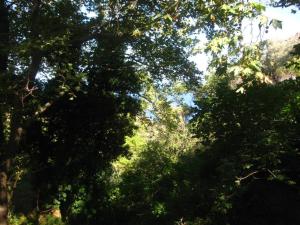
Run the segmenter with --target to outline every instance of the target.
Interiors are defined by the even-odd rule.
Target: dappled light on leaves
[[[0,225],[23,225],[28,224],[51,225],[153,225],[234,225],[281,224],[298,225],[300,168],[299,142],[300,104],[300,81],[299,34],[283,42],[263,40],[263,36],[270,28],[281,29],[284,25],[283,21],[266,17],[263,13],[268,6],[260,2],[236,0],[173,0],[169,1],[123,0],[0,0]],[[243,31],[244,23],[257,23],[258,37],[256,41],[247,42]],[[277,1],[270,2],[273,6],[282,7],[294,6],[293,13],[298,13],[299,3],[294,1]],[[190,59],[198,53],[204,55],[203,62],[194,62]],[[206,71],[199,71],[197,64],[209,65]]]

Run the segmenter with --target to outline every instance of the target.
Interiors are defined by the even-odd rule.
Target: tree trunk
[[[12,188],[11,184],[15,183],[14,182],[11,172],[13,160],[18,153],[19,143],[23,135],[22,118],[24,110],[24,102],[33,90],[33,82],[38,71],[42,60],[42,55],[40,50],[32,47],[30,52],[31,62],[26,73],[27,74],[24,79],[23,87],[19,87],[19,90],[15,92],[14,98],[7,107],[10,115],[10,133],[8,139],[0,142],[0,225],[8,225],[8,217]],[[5,0],[0,0],[0,78],[5,77],[9,79],[8,68],[9,48],[10,50],[9,41],[10,24],[9,21],[9,9]],[[39,0],[34,0],[31,15],[31,25],[29,28],[31,32],[31,39],[36,40],[38,39],[38,29],[37,25],[41,1]],[[0,107],[0,129],[3,128],[3,123],[2,118],[5,112]],[[0,139],[5,139],[2,134],[3,131],[0,131]],[[5,87],[0,87],[5,92]]]
[[[8,171],[10,164],[10,160],[7,158],[5,145],[6,145],[4,140],[0,144],[0,151],[1,149],[0,156],[0,212],[0,225],[7,225],[8,223]],[[8,60],[9,29],[8,10],[4,0],[0,0],[0,76],[6,76]],[[1,118],[2,118],[4,112],[0,110]],[[3,129],[3,124],[1,124],[0,128],[1,126]],[[0,122],[3,123],[2,119]],[[2,129],[1,133],[4,131]],[[1,139],[4,139],[3,136]]]
[[[5,166],[1,166],[0,179],[0,225],[6,225],[8,224],[7,220],[8,212],[8,194],[7,183],[8,183],[6,167],[8,165],[3,165]],[[4,164],[9,164],[8,160],[7,162],[3,163]]]

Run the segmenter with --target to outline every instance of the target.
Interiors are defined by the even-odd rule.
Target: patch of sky
[[[50,80],[54,78],[54,74],[53,69],[46,64],[47,63],[42,63],[41,68],[41,70],[37,73],[36,78],[39,82],[44,83],[45,83]]]
[[[88,10],[86,6],[82,6],[80,10],[82,11],[80,12],[82,12],[89,18],[96,18],[98,16],[96,12],[94,11]]]
[[[281,8],[267,7],[262,17],[251,21],[246,19],[243,24],[243,30],[244,44],[250,44],[262,40],[284,40],[294,35],[300,31],[300,12],[292,13],[292,10],[296,10],[296,7]],[[264,29],[260,30],[258,25],[261,20],[266,20],[266,24],[270,27],[266,30]],[[278,20],[282,25],[281,29],[275,28],[270,24],[272,20]]]
[[[192,52],[193,53],[192,56],[189,57],[190,60],[194,62],[199,70],[203,72],[207,70],[208,66],[209,56],[208,54],[204,53],[205,46],[207,43],[207,39],[205,34],[203,33],[201,33],[197,35],[197,38],[199,41],[194,48]]]
[[[183,104],[181,103],[183,103],[190,107],[194,107],[195,106],[194,101],[194,95],[191,93],[185,93],[183,94],[182,94],[178,96],[175,96],[177,97],[171,95],[167,97],[167,99],[171,104],[172,107],[177,107],[181,105]]]
[[[266,39],[270,39],[283,40],[288,38],[294,35],[298,32],[300,32],[300,11],[299,11],[295,13],[291,13],[291,10],[295,10],[296,9],[292,7],[281,9],[283,8],[274,8],[268,7],[265,13],[267,17],[275,19],[282,21],[282,29],[271,29],[266,35]]]
[[[196,105],[194,103],[194,95],[192,93],[188,93],[183,95],[182,96],[182,97],[184,101],[187,105],[191,107],[195,107]]]

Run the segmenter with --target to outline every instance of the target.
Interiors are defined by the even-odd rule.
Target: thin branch
[[[271,170],[267,169],[267,170],[274,178],[278,178],[277,177]]]
[[[258,173],[260,171],[255,171],[243,177],[236,177],[238,181],[241,181],[246,179]]]

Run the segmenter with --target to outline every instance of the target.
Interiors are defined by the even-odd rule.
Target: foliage
[[[288,73],[299,74],[299,63],[298,44],[291,53],[293,41],[284,46],[277,44],[266,49],[264,43],[258,43],[248,46],[243,44],[242,24],[245,19],[260,19],[259,29],[269,25],[280,28],[282,24],[276,20],[269,22],[261,15],[265,8],[263,4],[251,1],[217,0],[210,1],[194,0],[154,1],[94,0],[16,1],[2,0],[0,4],[0,150],[0,223],[6,225],[8,214],[12,224],[119,224],[206,224],[283,224],[282,219],[292,225],[299,224],[295,211],[299,208],[299,108],[300,104],[299,79],[289,80],[276,78]],[[210,76],[203,86],[199,86],[201,73],[188,58],[196,51],[199,33],[206,37],[204,51],[210,58]],[[184,100],[192,91],[196,99],[193,113]],[[257,214],[265,208],[270,208],[269,216],[262,218]],[[264,204],[255,208],[261,198],[265,199]],[[57,212],[60,216],[55,216],[44,212]],[[297,2],[279,2],[284,5]],[[286,50],[282,54],[277,49]]]
[[[213,83],[214,87],[205,88],[200,92],[197,113],[194,118],[195,131],[203,144],[207,149],[206,157],[211,160],[211,168],[216,180],[214,182],[215,201],[212,206],[212,210],[219,215],[229,215],[232,205],[233,197],[242,190],[245,189],[257,179],[267,182],[270,180],[276,180],[295,187],[299,182],[299,177],[292,175],[297,169],[289,167],[287,162],[291,160],[299,163],[298,133],[298,110],[293,110],[298,108],[299,92],[299,79],[286,81],[275,85],[270,85],[258,82],[255,82],[246,88],[244,93],[237,92],[228,85],[228,79],[219,77],[217,81],[216,78]],[[280,198],[277,203],[274,196],[274,204],[280,204]],[[296,224],[295,217],[291,224]],[[272,218],[266,217],[265,222]]]
[[[297,34],[284,41],[269,41],[267,45],[266,53],[263,57],[263,62],[264,66],[263,70],[265,74],[269,75],[272,79],[277,82],[294,77],[299,76],[299,70],[296,65],[297,65],[297,57],[294,52],[294,46],[298,46],[296,45],[299,44],[299,35]]]
[[[295,6],[299,8],[300,8],[300,3],[296,0],[275,0],[277,1],[272,1],[273,5],[276,7],[286,7]],[[292,12],[296,13],[294,12],[297,12],[293,10]]]
[[[11,217],[9,223],[12,225],[32,225],[37,223],[33,217],[27,217],[23,215],[15,215]],[[64,224],[61,220],[61,219],[53,217],[52,215],[47,215],[45,216],[41,216],[39,219],[39,224],[42,225],[64,225]]]
[[[144,115],[139,117],[137,121],[137,127],[139,127],[134,136],[127,138],[127,144],[129,148],[129,155],[121,156],[113,164],[113,170],[112,179],[110,185],[110,195],[111,207],[116,207],[128,216],[126,220],[122,217],[122,222],[117,220],[117,223],[149,223],[153,222],[161,224],[172,223],[170,216],[170,201],[172,197],[170,193],[176,184],[172,182],[175,171],[175,165],[182,156],[188,154],[193,151],[198,141],[193,138],[188,129],[185,121],[183,108],[179,106],[173,106],[152,87],[146,92],[147,100],[143,103],[150,107],[145,113],[151,116],[148,118]]]
[[[15,169],[27,167],[26,173],[31,177],[36,195],[37,208],[61,207],[65,215],[74,205],[82,188],[89,192],[97,182],[96,177],[113,159],[126,150],[123,146],[125,136],[132,132],[134,117],[139,110],[139,101],[136,96],[140,92],[141,82],[140,74],[145,71],[150,74],[152,80],[158,83],[160,79],[175,79],[181,76],[190,79],[196,72],[195,65],[188,60],[187,50],[192,44],[187,34],[179,36],[176,30],[189,24],[179,17],[176,22],[171,20],[167,11],[174,7],[161,1],[155,3],[140,1],[138,5],[125,1],[37,1],[0,1],[1,15],[0,19],[1,29],[0,86],[1,100],[1,166],[1,189],[4,193],[0,202],[7,210],[3,210],[0,219],[5,220],[14,187],[18,180],[14,178]],[[60,190],[61,186],[67,186],[72,183],[72,190]],[[97,16],[91,17],[85,12],[93,12]],[[18,158],[25,158],[24,162],[18,164]],[[150,36],[149,31],[157,34]]]

